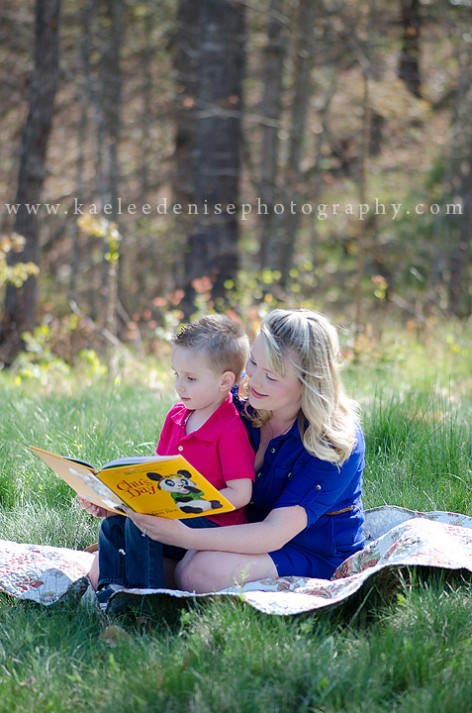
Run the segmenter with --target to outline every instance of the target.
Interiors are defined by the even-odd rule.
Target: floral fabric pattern
[[[376,581],[380,588],[385,580],[381,575],[402,567],[426,566],[448,570],[464,570],[472,572],[472,518],[462,514],[437,511],[421,512],[394,506],[383,506],[366,511],[366,547],[349,558],[336,570],[331,580],[297,577],[284,577],[262,580],[204,595],[174,590],[141,590],[137,589],[117,591],[109,600],[108,608],[111,612],[143,600],[159,609],[163,598],[174,599],[193,597],[237,597],[262,612],[278,615],[290,615],[339,605],[360,590],[366,581]],[[0,590],[19,599],[27,599],[45,605],[51,605],[86,591],[88,581],[86,577],[93,558],[93,554],[60,548],[0,541]]]
[[[0,591],[7,593],[18,599],[30,600],[44,605],[54,604],[67,596],[86,590],[88,585],[86,575],[90,568],[93,558],[93,554],[68,549],[28,544],[20,544],[15,542],[0,540]]]

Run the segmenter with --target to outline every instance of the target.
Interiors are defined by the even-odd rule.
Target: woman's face
[[[248,376],[249,402],[254,408],[275,412],[286,413],[288,418],[295,417],[301,407],[302,387],[294,367],[289,360],[285,358],[285,376],[281,376],[269,368],[261,335],[258,336],[253,344],[246,368],[246,372]]]

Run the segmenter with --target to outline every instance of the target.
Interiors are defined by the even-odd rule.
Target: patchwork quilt
[[[361,551],[353,555],[340,565],[330,580],[291,576],[261,580],[203,595],[171,589],[147,590],[133,589],[117,591],[109,600],[108,609],[110,613],[145,602],[158,608],[164,597],[168,600],[208,597],[236,597],[264,613],[278,615],[291,615],[340,605],[369,584],[381,589],[389,579],[385,575],[407,567],[425,567],[461,571],[465,574],[472,572],[472,516],[441,511],[423,512],[388,505],[366,510],[366,547]],[[31,601],[46,606],[56,605],[74,598],[93,602],[94,598],[87,576],[94,554],[69,549],[0,540],[0,591],[18,599]]]

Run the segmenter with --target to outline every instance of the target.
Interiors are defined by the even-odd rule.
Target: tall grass
[[[29,383],[24,387],[5,386],[0,411],[2,421],[0,481],[0,520],[4,539],[74,547],[90,544],[87,540],[96,538],[97,521],[86,518],[76,503],[71,489],[63,482],[29,450],[28,445],[36,445],[57,453],[83,459],[96,466],[123,455],[151,455],[155,450],[160,427],[171,402],[171,394],[164,397],[142,386],[124,387],[109,387],[105,381],[83,389],[78,384],[72,394],[57,392],[38,392]]]
[[[88,711],[134,713],[164,711],[267,713],[305,712],[400,713],[469,713],[472,696],[472,587],[465,575],[401,571],[388,595],[385,591],[364,592],[338,609],[288,618],[263,615],[238,601],[204,600],[176,603],[163,600],[162,611],[108,622],[93,609],[73,603],[48,609],[0,596],[0,713]],[[96,540],[98,523],[76,507],[73,492],[27,449],[30,443],[99,464],[119,455],[153,453],[160,426],[173,397],[137,383],[112,387],[101,381],[88,386],[72,381],[57,390],[31,383],[16,385],[0,375],[2,392],[0,407],[0,526],[3,539],[82,548]],[[412,348],[407,360],[398,346],[345,372],[349,392],[361,400],[367,447],[364,498],[367,507],[389,503],[416,509],[441,509],[472,513],[470,414],[470,377],[467,351],[443,354],[436,343],[436,363],[431,363],[426,349]]]
[[[449,402],[442,397],[432,393],[412,392],[403,397],[375,394],[371,407],[366,413],[364,424],[368,435],[365,478],[365,504],[370,506],[388,503],[425,510],[443,509],[468,513],[472,511],[471,470],[471,450],[470,427],[460,406]]]

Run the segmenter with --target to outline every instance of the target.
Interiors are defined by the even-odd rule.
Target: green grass
[[[261,713],[295,711],[383,711],[457,713],[469,711],[472,692],[472,611],[469,588],[464,584],[453,588],[440,577],[432,577],[428,582],[406,587],[394,602],[377,607],[366,620],[340,613],[283,618],[266,616],[238,602],[201,602],[184,609],[174,627],[161,621],[143,628],[138,621],[119,628],[106,629],[93,611],[68,608],[51,611],[1,600],[1,638],[0,711],[26,713],[33,709],[43,711],[89,711],[93,700],[94,710],[137,713],[151,711],[252,711]]]
[[[365,505],[372,506],[387,503],[427,510],[446,509],[462,512],[472,512],[472,479],[470,470],[471,454],[470,426],[465,417],[465,408],[445,402],[442,398],[426,393],[409,393],[403,397],[375,395],[371,408],[366,414],[364,423],[367,434]]]
[[[0,412],[2,423],[0,446],[1,457],[0,480],[0,519],[4,538],[24,542],[35,542],[60,546],[78,547],[91,543],[84,540],[96,538],[97,520],[88,519],[76,504],[71,489],[63,482],[29,450],[28,445],[35,445],[62,454],[83,459],[97,466],[122,455],[149,455],[154,452],[159,430],[172,399],[171,394],[164,397],[140,386],[113,387],[104,382],[82,389],[78,385],[73,394],[65,394],[60,391],[36,391],[33,384],[14,386],[5,384]]]
[[[402,571],[395,574],[388,596],[384,590],[364,591],[338,609],[288,618],[264,615],[238,601],[206,600],[162,604],[162,613],[116,620],[114,628],[93,609],[73,603],[48,609],[0,595],[0,712],[63,711],[131,712],[166,711],[268,713],[292,711],[311,713],[329,712],[469,713],[472,694],[472,589],[470,580],[441,572]],[[172,395],[148,388],[144,381],[111,386],[104,382],[87,383],[69,378],[59,387],[33,381],[17,384],[6,374],[0,377],[2,392],[0,407],[0,526],[3,539],[80,548],[96,541],[98,524],[77,507],[71,490],[27,449],[30,443],[99,464],[119,455],[151,453]],[[427,510],[438,509],[472,513],[470,351],[465,340],[458,352],[445,339],[443,347],[435,341],[433,361],[430,347],[403,341],[345,371],[349,392],[361,400],[367,445],[364,500],[367,508],[386,503]]]

